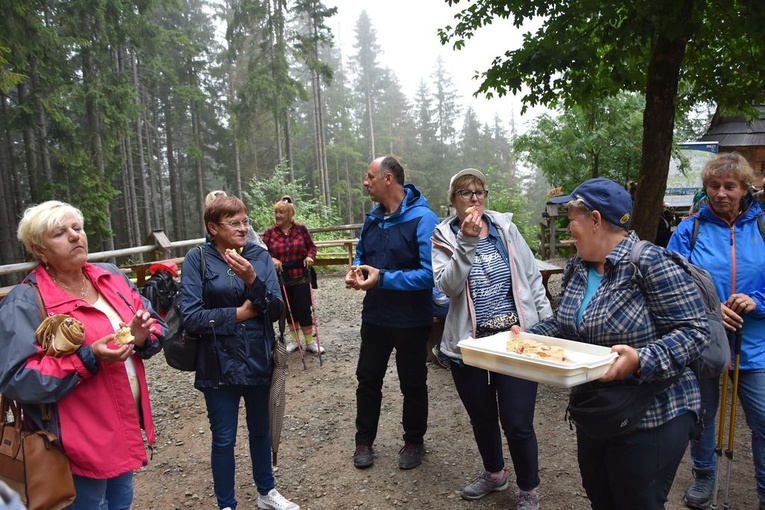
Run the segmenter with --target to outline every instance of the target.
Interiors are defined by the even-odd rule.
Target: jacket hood
[[[428,201],[416,187],[414,184],[409,183],[404,185],[404,189],[406,194],[401,204],[397,210],[390,216],[393,217],[404,214],[407,210],[419,207],[424,207],[429,208]],[[367,213],[368,216],[383,219],[385,212],[381,204],[378,203],[372,210]]]
[[[759,202],[755,201],[751,192],[749,192],[741,199],[741,207],[744,212],[736,219],[734,223],[746,222],[754,220],[759,216],[764,214],[761,206]],[[727,225],[727,222],[715,213],[708,202],[705,202],[702,206],[697,214],[700,217],[706,220]]]

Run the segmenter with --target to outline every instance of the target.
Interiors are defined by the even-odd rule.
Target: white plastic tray
[[[509,331],[477,339],[469,338],[458,343],[464,362],[469,365],[500,373],[555,386],[568,388],[601,378],[618,356],[607,347],[527,333],[519,333],[518,338],[535,340],[549,345],[563,347],[568,362],[564,363],[526,356],[506,351],[506,343],[512,337]]]

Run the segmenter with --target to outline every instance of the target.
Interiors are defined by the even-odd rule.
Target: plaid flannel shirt
[[[273,226],[269,227],[264,233],[263,240],[267,247],[271,257],[280,260],[282,264],[297,263],[295,267],[286,268],[287,273],[291,279],[298,279],[306,275],[307,271],[302,263],[305,258],[309,256],[315,260],[316,259],[317,249],[306,226],[298,223],[294,223],[287,234],[277,227]]]
[[[635,348],[639,354],[640,369],[635,378],[640,382],[664,379],[683,373],[679,380],[657,396],[640,425],[641,429],[654,428],[689,410],[699,414],[700,400],[698,384],[695,376],[687,366],[708,344],[708,328],[703,303],[689,274],[672,260],[663,248],[652,246],[642,252],[638,265],[642,276],[642,284],[638,283],[635,268],[630,261],[630,250],[639,239],[633,231],[606,257],[603,279],[577,327],[576,316],[582,303],[586,287],[588,265],[577,256],[568,262],[575,265],[555,315],[529,328],[529,332],[611,347],[616,344],[624,344]],[[605,383],[595,381],[573,389],[573,392]]]

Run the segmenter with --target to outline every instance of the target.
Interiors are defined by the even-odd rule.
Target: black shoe
[[[401,449],[399,453],[400,454],[399,463],[399,468],[404,470],[413,469],[421,464],[424,451],[424,445],[422,444],[411,443],[407,442]]]
[[[365,468],[372,466],[374,462],[373,449],[370,445],[357,445],[353,458],[353,462],[355,467],[360,469]]]

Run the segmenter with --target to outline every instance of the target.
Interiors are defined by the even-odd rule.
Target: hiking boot
[[[714,491],[715,475],[712,470],[698,470],[694,469],[694,474],[695,480],[684,496],[684,502],[688,508],[697,509],[705,509],[709,504]]]
[[[461,497],[466,500],[477,500],[494,491],[502,491],[508,489],[508,478],[506,469],[504,468],[499,474],[495,474],[485,471],[462,489],[461,493]]]
[[[318,354],[320,350],[323,355],[325,351],[324,347],[320,347],[316,341],[309,343],[305,346],[306,351],[316,354]]]
[[[267,495],[259,495],[257,504],[259,509],[266,510],[300,510],[300,506],[283,497],[276,489],[271,489]]]
[[[517,495],[517,501],[516,510],[539,510],[539,495],[535,489],[530,489],[532,490],[526,491],[520,490]]]
[[[369,467],[373,465],[374,461],[374,455],[373,448],[368,445],[357,445],[353,458],[353,462],[355,467],[360,469]]]
[[[399,452],[400,457],[399,460],[399,468],[404,470],[413,469],[421,464],[424,451],[424,444],[419,444],[407,442],[401,449]]]
[[[286,345],[286,351],[289,353],[295,352],[298,348],[298,343],[294,340],[289,340],[287,344]]]

